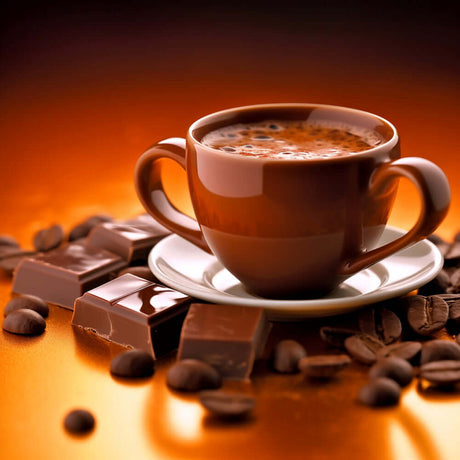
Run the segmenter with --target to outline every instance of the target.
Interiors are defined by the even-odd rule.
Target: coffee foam
[[[328,120],[267,120],[261,122],[244,124],[240,123],[226,126],[208,133],[202,138],[201,143],[207,146],[218,149],[229,154],[237,154],[254,157],[284,159],[306,159],[333,158],[350,155],[371,149],[384,141],[375,131]]]

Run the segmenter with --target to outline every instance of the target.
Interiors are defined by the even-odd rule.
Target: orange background
[[[30,247],[33,232],[52,223],[61,223],[67,230],[90,214],[104,212],[121,219],[142,212],[131,181],[136,158],[154,141],[171,136],[184,136],[188,126],[196,119],[211,112],[240,105],[273,102],[311,102],[342,105],[373,112],[393,122],[400,132],[403,156],[420,156],[434,161],[447,173],[452,189],[452,208],[438,232],[449,240],[460,228],[460,187],[457,146],[459,109],[457,14],[440,2],[406,2],[374,6],[364,2],[304,2],[275,6],[233,2],[231,6],[183,2],[165,5],[148,2],[81,2],[65,5],[49,2],[11,3],[6,1],[2,16],[0,92],[0,232],[15,235],[25,247]],[[174,395],[165,388],[164,374],[171,360],[160,363],[154,378],[130,385],[113,379],[107,371],[110,359],[121,349],[74,333],[69,326],[70,312],[53,307],[45,335],[29,340],[2,332],[0,342],[0,446],[9,458],[124,458],[284,458],[301,458],[308,450],[313,458],[343,457],[368,458],[377,450],[379,458],[407,458],[408,452],[418,458],[452,458],[456,439],[450,427],[459,422],[459,397],[424,398],[411,386],[399,408],[385,412],[358,408],[352,397],[366,379],[365,369],[355,365],[334,389],[304,388],[296,379],[262,374],[248,388],[258,396],[259,406],[255,419],[241,426],[219,426],[205,418],[195,398]],[[86,439],[74,439],[64,433],[61,424],[64,413],[75,405],[90,407],[99,419],[95,433]],[[420,203],[414,187],[403,180],[390,223],[407,230],[416,218]],[[311,338],[319,323],[277,326],[274,337],[297,337],[313,350],[322,346]],[[191,213],[182,172],[170,166],[167,178],[168,191],[179,206]],[[10,281],[4,276],[1,281],[0,308],[10,299]]]

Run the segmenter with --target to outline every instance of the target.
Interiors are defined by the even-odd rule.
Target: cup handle
[[[450,202],[450,189],[448,181],[444,173],[437,165],[423,158],[409,157],[400,159],[384,164],[374,171],[370,179],[370,194],[383,192],[392,180],[400,176],[408,178],[415,184],[421,196],[422,202],[421,212],[415,224],[407,233],[395,240],[383,246],[361,254],[345,263],[340,274],[349,275],[355,273],[379,261],[400,250],[427,237],[437,228],[447,214]]]
[[[199,225],[196,220],[188,216],[176,208],[171,202],[165,193],[162,181],[161,164],[159,160],[167,158],[176,162],[185,170],[186,168],[186,141],[182,138],[168,138],[157,143],[144,152],[136,163],[135,170],[135,186],[137,194],[143,206],[157,221],[170,230],[194,244],[207,252],[212,253],[205,241]]]

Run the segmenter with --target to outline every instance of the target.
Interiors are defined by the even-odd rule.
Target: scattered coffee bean
[[[242,418],[248,416],[254,408],[256,404],[255,398],[249,395],[241,393],[236,393],[219,390],[209,390],[200,392],[199,398],[202,405],[215,416],[222,418]]]
[[[33,242],[34,248],[38,251],[44,252],[49,251],[56,248],[61,244],[63,240],[64,234],[63,230],[61,226],[56,224],[48,228],[43,229],[35,233],[33,238]]]
[[[0,237],[0,246],[3,247],[7,246],[17,248],[20,246],[16,239],[12,236],[5,234],[1,234]]]
[[[390,406],[397,405],[399,401],[401,392],[401,388],[394,380],[380,376],[379,378],[373,379],[359,391],[358,399],[361,403],[371,407]]]
[[[93,227],[102,223],[108,222],[112,222],[114,220],[112,216],[105,214],[97,214],[91,216],[87,218],[85,222],[89,224],[92,228]]]
[[[444,269],[442,269],[435,278],[423,286],[419,288],[418,293],[419,295],[428,296],[443,293],[449,292],[451,285],[451,279],[449,273]]]
[[[357,331],[349,329],[332,327],[325,326],[320,328],[320,335],[321,339],[334,347],[338,348],[345,349],[345,345],[344,343],[347,338],[356,334],[357,334]]]
[[[450,247],[450,243],[449,243],[443,239],[443,238],[436,234],[431,234],[427,239],[436,245],[436,246],[443,256],[443,258],[448,251]]]
[[[299,371],[298,365],[299,361],[307,355],[305,348],[299,343],[293,340],[282,340],[274,348],[271,358],[271,363],[274,370],[279,373],[295,373]]]
[[[135,378],[147,377],[153,375],[154,371],[154,359],[149,353],[143,350],[129,350],[118,355],[111,360],[110,371],[113,375],[120,377]]]
[[[460,326],[460,294],[452,294],[450,299],[444,299],[449,306],[449,319],[453,321],[458,325]]]
[[[11,252],[3,257],[0,256],[0,270],[4,271],[7,275],[12,275],[15,269],[21,261],[25,258],[36,254],[36,252],[32,251],[19,249],[15,249],[15,250]]]
[[[420,295],[406,297],[406,303],[408,307],[407,313],[407,317],[409,324],[414,331],[420,335],[429,336],[440,330],[445,326],[448,319],[449,311],[448,305],[443,299],[438,296],[433,296],[427,297]]]
[[[451,283],[451,285],[448,290],[449,293],[459,294],[460,292],[460,268],[457,268],[451,275],[450,279]]]
[[[365,333],[377,338],[385,344],[390,344],[400,338],[402,331],[402,326],[399,317],[393,312],[385,308],[369,308],[360,312],[359,319],[358,317],[360,330]]]
[[[219,373],[210,365],[204,362],[194,359],[185,359],[175,363],[168,371],[166,380],[168,385],[175,390],[184,391],[196,391],[206,389],[212,389],[219,388],[222,383],[222,379]]]
[[[460,261],[460,241],[454,241],[450,246],[447,252],[444,256],[444,266],[453,266],[457,265]]]
[[[298,363],[299,368],[304,375],[310,378],[326,379],[332,377],[349,364],[351,361],[348,355],[342,354],[337,355],[320,355],[302,358]]]
[[[43,333],[46,327],[46,323],[43,317],[35,311],[28,309],[20,309],[12,312],[3,320],[3,329],[8,332],[21,335],[38,335]]]
[[[443,360],[441,361],[436,361],[425,364],[420,368],[420,377],[433,384],[440,385],[451,385],[460,382],[460,360]]]
[[[93,215],[73,227],[70,232],[68,238],[69,241],[74,241],[86,237],[89,233],[95,226],[105,222],[109,222],[113,221],[113,217],[106,215]]]
[[[422,346],[420,361],[420,364],[423,365],[429,362],[444,360],[460,360],[460,345],[454,342],[438,339],[440,340],[432,340],[424,343]]]
[[[371,365],[376,361],[377,357],[376,355],[377,351],[385,346],[381,341],[367,334],[362,333],[358,333],[345,339],[344,345],[348,353],[357,361],[367,365]]]
[[[153,282],[159,283],[159,281],[152,272],[149,268],[148,266],[131,266],[133,267],[128,267],[118,272],[117,276],[121,276],[128,273],[139,277]]]
[[[46,302],[42,299],[36,296],[30,295],[21,295],[10,300],[5,307],[4,316],[6,316],[12,312],[19,309],[28,309],[33,310],[40,314],[44,318],[48,317],[49,312],[49,308]]]
[[[422,348],[422,343],[415,341],[403,341],[405,342],[394,343],[386,346],[378,350],[376,354],[378,359],[388,357],[395,357],[410,361],[415,363],[418,359]]]
[[[412,366],[404,359],[396,357],[386,357],[378,360],[371,368],[369,372],[370,378],[384,377],[392,379],[402,387],[407,386],[412,380],[414,373]]]
[[[83,409],[74,409],[67,414],[64,420],[64,426],[67,431],[73,434],[84,434],[88,433],[93,430],[95,425],[95,421],[94,417],[90,411]]]

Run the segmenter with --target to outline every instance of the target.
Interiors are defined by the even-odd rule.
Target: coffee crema
[[[342,125],[338,126],[326,121],[322,122],[310,122],[306,120],[267,120],[254,123],[240,123],[226,126],[209,132],[201,140],[202,144],[227,153],[262,158],[287,159],[309,159],[332,158],[347,156],[371,149],[382,143],[383,139],[374,131],[368,129]]]

